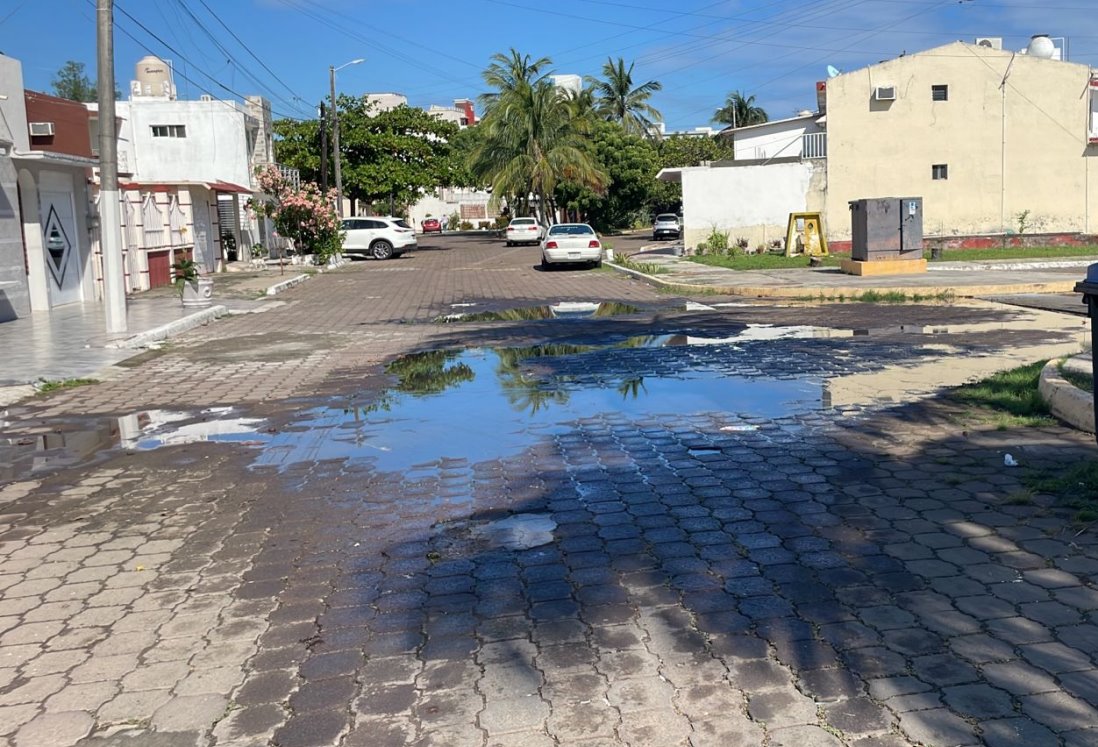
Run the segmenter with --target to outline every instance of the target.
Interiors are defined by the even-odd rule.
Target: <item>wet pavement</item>
[[[357,264],[288,292],[286,307],[216,323],[105,383],[10,408],[0,421],[0,719],[0,741],[16,745],[652,745],[1098,745],[1098,545],[1093,532],[1024,481],[1037,470],[1059,470],[1095,455],[1093,438],[1058,427],[1001,430],[981,426],[958,404],[931,396],[938,387],[1079,345],[1087,327],[1076,317],[986,303],[943,305],[749,305],[706,296],[690,305],[608,272],[537,273],[532,253],[466,243],[426,248],[404,262]],[[494,311],[601,301],[638,310],[599,318],[502,318],[430,323],[456,308]]]

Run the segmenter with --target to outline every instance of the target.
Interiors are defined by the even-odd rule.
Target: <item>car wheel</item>
[[[388,259],[393,256],[393,247],[388,241],[380,240],[375,242],[371,246],[371,256],[375,259],[383,260]]]
[[[592,263],[594,268],[601,268],[602,266],[602,260],[596,260],[596,261]]]
[[[540,264],[542,270],[550,270],[550,264],[543,255]]]

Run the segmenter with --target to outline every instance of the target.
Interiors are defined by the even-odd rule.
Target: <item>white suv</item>
[[[677,215],[670,213],[666,213],[657,215],[653,225],[653,240],[659,240],[663,238],[681,238],[681,226]]]
[[[387,259],[415,249],[417,245],[414,229],[401,218],[372,216],[347,218],[342,221],[342,229],[345,233],[343,244],[343,253],[349,255],[360,255],[380,259]]]
[[[513,218],[507,227],[505,234],[506,246],[510,247],[519,244],[539,244],[543,237],[543,229],[534,217]]]

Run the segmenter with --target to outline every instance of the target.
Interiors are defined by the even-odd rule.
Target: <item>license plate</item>
[[[579,257],[581,253],[577,252],[569,252],[569,257]]]

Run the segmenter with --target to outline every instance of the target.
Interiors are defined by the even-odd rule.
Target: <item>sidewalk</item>
[[[272,300],[269,288],[277,291],[289,281],[299,282],[306,277],[298,267],[288,268],[284,274],[276,270],[257,272],[231,272],[217,275],[213,307],[184,309],[174,288],[161,288],[127,298],[127,332],[120,334],[107,334],[104,305],[97,303],[77,304],[0,324],[0,390],[0,405],[9,404],[33,393],[33,383],[42,380],[61,380],[79,378],[103,378],[109,374],[109,367],[141,353],[141,348],[227,314],[250,313],[280,302]]]
[[[975,263],[953,262],[933,262],[923,274],[861,277],[844,274],[836,267],[770,270],[734,270],[701,264],[673,255],[673,247],[662,245],[658,249],[644,250],[628,257],[633,262],[659,266],[658,275],[642,275],[619,267],[623,271],[642,276],[651,283],[687,292],[696,291],[740,296],[813,299],[857,296],[868,292],[918,294],[924,296],[949,295],[963,297],[1026,293],[1063,293],[1072,291],[1076,282],[1084,277],[1086,265],[1098,261],[1098,257],[1022,262],[1015,260],[989,261]]]

